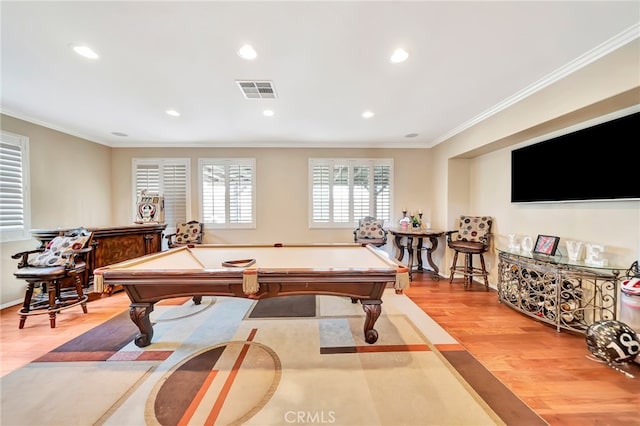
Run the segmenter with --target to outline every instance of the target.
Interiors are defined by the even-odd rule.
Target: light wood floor
[[[406,293],[410,298],[455,338],[489,370],[527,404],[552,425],[640,425],[640,365],[629,365],[636,376],[633,380],[600,363],[590,360],[584,337],[563,332],[559,333],[552,327],[542,324],[522,315],[499,303],[495,291],[486,292],[483,286],[476,284],[467,292],[458,281],[451,286],[447,280],[433,281],[421,274],[414,274],[414,281]],[[18,330],[18,306],[5,309],[0,312],[0,356],[1,374],[4,375],[28,363],[65,342],[123,311],[128,307],[128,297],[121,292],[89,302],[89,314],[85,315],[80,308],[67,310],[59,315],[56,329],[49,329],[47,315],[41,315],[28,318],[24,329]]]

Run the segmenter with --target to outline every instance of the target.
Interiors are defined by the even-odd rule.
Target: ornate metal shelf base
[[[615,320],[617,307],[617,284],[619,280],[619,270],[595,270],[533,258],[528,256],[499,251],[499,266],[498,293],[499,301],[514,309],[540,321],[554,325],[558,331],[562,329],[583,333],[594,322],[602,320]]]

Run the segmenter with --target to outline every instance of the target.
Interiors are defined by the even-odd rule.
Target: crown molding
[[[436,139],[429,147],[433,147],[441,143],[508,108],[528,97],[557,82],[612,52],[633,41],[640,38],[640,24],[639,22],[621,33],[596,47],[548,75],[475,117]]]
[[[12,111],[2,107],[0,107],[0,113],[21,120],[53,130],[86,140],[92,142],[107,146],[111,146],[110,144],[104,141],[98,140],[65,128],[61,126],[44,121]]]

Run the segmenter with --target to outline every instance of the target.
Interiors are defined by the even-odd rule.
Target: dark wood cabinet
[[[134,224],[121,226],[86,228],[93,232],[93,249],[89,257],[89,281],[92,281],[94,269],[160,251],[162,250],[162,234],[167,225],[163,223],[154,223],[152,224]],[[43,246],[61,233],[67,230],[62,228],[54,228],[50,229],[31,229],[31,235],[41,242]]]

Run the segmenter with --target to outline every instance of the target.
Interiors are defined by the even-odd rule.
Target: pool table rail
[[[134,341],[140,347],[150,345],[153,335],[153,328],[149,318],[156,302],[164,299],[191,296],[197,305],[204,296],[242,297],[255,300],[292,295],[325,295],[349,297],[353,303],[360,302],[366,315],[364,327],[365,341],[371,344],[377,342],[378,334],[373,325],[381,313],[382,296],[387,285],[397,286],[400,274],[408,283],[408,274],[406,268],[395,260],[378,253],[376,249],[367,246],[351,245],[357,256],[370,256],[372,267],[324,267],[320,268],[296,267],[287,268],[263,266],[256,268],[205,268],[193,269],[188,267],[182,269],[171,267],[171,254],[185,256],[184,247],[95,270],[105,286],[122,286],[130,300],[130,317],[140,330]],[[246,283],[248,269],[257,283],[255,288],[248,292]],[[332,245],[312,245],[314,249],[320,247],[332,250]],[[158,258],[168,264],[166,268],[158,267]],[[268,250],[279,250],[271,246],[261,248]],[[201,246],[191,248],[197,252]],[[344,245],[339,249],[344,250]]]

